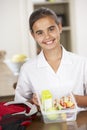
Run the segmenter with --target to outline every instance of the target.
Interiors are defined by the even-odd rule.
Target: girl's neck
[[[46,59],[48,62],[51,61],[60,60],[62,57],[62,47],[60,45],[59,47],[53,50],[46,50],[48,51],[44,50],[43,53],[44,51],[44,55]]]

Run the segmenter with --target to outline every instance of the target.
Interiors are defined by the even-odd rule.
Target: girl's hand
[[[39,106],[37,95],[34,93],[32,96],[32,97],[31,101],[32,99],[32,103],[33,103],[38,106]]]
[[[31,102],[37,106],[38,111],[40,111],[40,108],[37,96],[34,92],[34,94],[32,96]]]

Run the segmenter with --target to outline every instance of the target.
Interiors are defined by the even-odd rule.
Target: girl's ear
[[[62,31],[62,24],[60,22],[58,25],[60,33],[61,35]]]
[[[35,38],[34,33],[30,31],[29,32],[29,36],[31,37],[31,35],[34,39]]]

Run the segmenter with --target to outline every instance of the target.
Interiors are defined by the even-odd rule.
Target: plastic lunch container
[[[49,95],[48,93],[48,96],[46,92],[44,97],[44,94],[41,98],[37,93],[38,100],[40,105],[41,112],[43,119],[44,123],[51,123],[62,122],[71,121],[75,121],[77,116],[77,105],[73,95],[71,94],[73,93],[71,93],[67,95],[66,95],[62,97],[66,99],[63,100],[67,100],[67,97],[71,97],[70,98],[69,100],[73,103],[70,103],[74,105],[74,107],[72,108],[68,108],[70,107],[64,108],[66,107],[62,108],[64,107],[61,108],[60,104],[58,104],[60,108],[58,109],[52,108],[53,104],[53,102],[52,95]],[[44,98],[48,98],[45,100],[47,102],[44,102]],[[44,90],[47,91],[49,90]],[[69,102],[68,103],[70,106]]]

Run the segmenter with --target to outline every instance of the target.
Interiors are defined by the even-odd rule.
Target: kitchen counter
[[[0,97],[7,96],[15,95],[14,94],[14,90],[13,85],[16,81],[17,83],[17,76],[15,76],[4,62],[0,61]]]
[[[68,122],[57,123],[53,123],[45,124],[42,120],[42,116],[37,116],[36,119],[32,120],[32,123],[28,126],[26,130],[36,130],[34,129],[39,130],[87,130],[87,111],[83,111],[78,113],[76,121]]]

